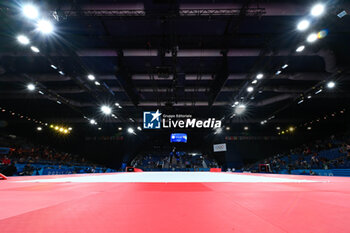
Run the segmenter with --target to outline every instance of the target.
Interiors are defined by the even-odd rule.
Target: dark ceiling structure
[[[142,111],[161,109],[163,111],[191,114],[205,118],[209,116],[224,120],[224,125],[255,123],[278,125],[301,124],[314,118],[348,107],[350,98],[350,83],[349,62],[350,16],[338,17],[339,12],[350,9],[346,1],[325,2],[326,10],[322,17],[312,18],[309,30],[301,32],[295,28],[299,21],[308,17],[313,3],[299,0],[289,1],[224,1],[168,0],[138,1],[57,0],[53,1],[39,1],[42,14],[54,23],[55,29],[53,35],[43,36],[37,33],[32,22],[20,15],[21,1],[1,2],[0,16],[2,20],[0,27],[0,107],[49,123],[61,122],[76,127],[87,125],[91,119],[114,128],[127,125],[142,126]],[[16,39],[18,34],[28,35],[32,44],[40,48],[40,53],[35,53],[27,46],[20,45]],[[313,43],[306,42],[308,33],[323,31],[327,35]],[[100,105],[108,104],[113,107],[113,116],[107,117],[100,115]],[[247,110],[242,116],[235,115],[235,102],[245,103]],[[36,85],[35,91],[30,92],[27,88],[28,82]],[[335,88],[327,89],[328,81],[336,82]],[[263,74],[263,79],[255,80],[258,73]],[[295,51],[302,45],[306,48],[300,52]],[[96,77],[93,81],[88,78],[89,73]]]

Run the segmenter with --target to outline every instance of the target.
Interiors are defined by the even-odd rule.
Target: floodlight
[[[238,105],[235,109],[235,113],[239,115],[240,114],[241,114],[245,111],[246,107],[244,104],[242,104]]]
[[[309,28],[310,24],[311,23],[307,20],[302,20],[298,23],[297,28],[299,31],[303,31]]]
[[[306,46],[303,45],[299,46],[296,50],[296,52],[301,52],[306,48],[304,47]]]
[[[90,74],[86,77],[88,77],[88,79],[92,81],[95,80],[95,76],[91,74]]]
[[[335,82],[331,81],[330,80],[327,84],[327,87],[331,89],[335,87]]]
[[[49,34],[53,32],[54,28],[53,24],[48,20],[42,19],[44,20],[40,20],[37,24],[37,31],[38,29],[41,33],[45,34]]]
[[[35,53],[39,53],[40,51],[37,47],[33,46],[30,47],[33,52]]]
[[[258,73],[260,74],[257,74],[256,78],[258,79],[262,79],[264,75],[262,73]]]
[[[102,113],[106,114],[104,115],[110,115],[112,113],[112,109],[108,106],[105,105],[101,106],[101,109]]]
[[[20,44],[24,45],[28,45],[30,42],[29,38],[23,35],[19,35],[18,37],[17,35],[17,39]]]
[[[27,89],[30,91],[34,91],[35,89],[35,85],[30,83],[30,84],[27,85]]]
[[[251,92],[255,89],[253,87],[249,86],[247,89],[248,92]]]
[[[317,4],[313,6],[311,10],[311,15],[316,17],[322,15],[324,13],[325,7],[323,4]]]
[[[31,4],[25,4],[22,8],[22,12],[24,16],[30,19],[34,19],[38,18],[39,14],[38,8]]]
[[[318,38],[316,33],[311,33],[307,38],[307,42],[311,43],[315,42]]]

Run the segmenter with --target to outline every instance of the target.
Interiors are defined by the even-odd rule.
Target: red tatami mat
[[[0,181],[0,233],[15,232],[21,233],[30,232],[36,233],[89,232],[138,232],[197,232],[294,232],[312,233],[319,232],[350,232],[350,178],[265,175],[268,176],[319,181],[312,183],[247,183],[243,182],[209,183],[204,182],[190,183],[126,183],[110,182],[106,183],[42,182],[17,182],[22,180],[47,179],[53,179],[66,176],[17,177]]]

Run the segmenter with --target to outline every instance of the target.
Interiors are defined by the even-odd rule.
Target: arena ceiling
[[[142,111],[160,109],[164,111],[191,114],[201,117],[213,116],[224,120],[226,125],[255,123],[269,125],[300,124],[347,107],[350,99],[350,84],[349,63],[350,17],[338,15],[344,10],[349,11],[349,4],[344,1],[321,1],[325,6],[325,12],[319,17],[312,16],[310,11],[315,2],[295,1],[192,1],[159,0],[149,1],[110,1],[84,0],[68,1],[33,1],[40,9],[40,14],[54,24],[54,33],[44,36],[37,32],[35,22],[23,16],[21,8],[26,1],[9,1],[1,4],[0,15],[2,21],[0,28],[0,107],[33,118],[37,121],[52,123],[59,122],[79,127],[89,124],[89,120],[94,119],[100,124],[115,128],[126,125],[142,125]],[[103,116],[100,111],[102,104],[113,107],[113,116]],[[297,30],[298,23],[304,19],[310,20],[310,27],[304,31]],[[19,33],[30,38],[30,45],[25,46],[16,41]],[[246,106],[246,113],[237,115],[233,106],[237,102]],[[318,39],[312,43],[307,41],[308,34],[319,33]],[[34,92],[27,89],[29,82],[36,86]],[[32,52],[31,45],[40,48],[40,53]],[[335,83],[335,88],[326,88],[330,80]],[[301,53],[296,51],[301,45],[306,47]],[[89,73],[96,77],[93,81],[88,78]],[[260,72],[264,78],[255,80]],[[9,119],[15,121],[23,120],[15,117]]]

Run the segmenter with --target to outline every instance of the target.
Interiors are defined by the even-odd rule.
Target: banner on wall
[[[221,143],[223,144],[214,144],[213,147],[214,152],[220,152],[227,151],[226,147],[226,143]]]

